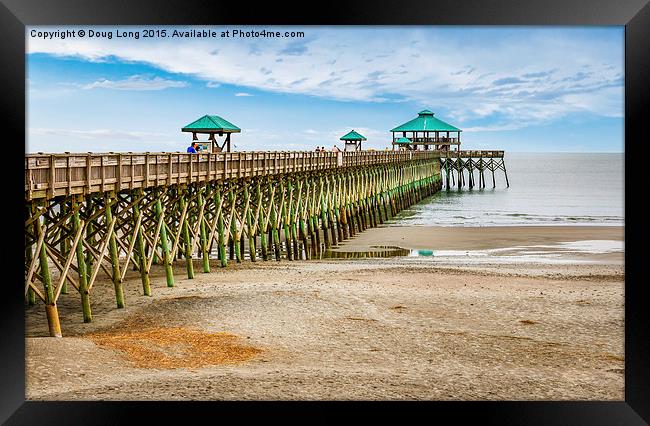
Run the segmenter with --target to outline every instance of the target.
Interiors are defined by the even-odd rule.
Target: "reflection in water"
[[[361,251],[351,252],[338,251],[326,250],[322,252],[320,259],[337,258],[383,258],[401,256],[408,256],[411,252],[411,250],[399,248],[400,247],[390,247],[390,249],[386,250]]]
[[[374,249],[385,249],[383,250],[361,251],[350,252],[338,251],[325,251],[321,258],[378,258],[401,257],[434,257],[434,251],[425,249],[416,250],[406,249],[394,246],[370,246]]]
[[[314,250],[310,245],[306,248],[301,242],[298,246],[300,256],[295,256],[295,260],[318,259],[366,258],[383,258],[403,256],[413,256],[414,252],[418,252],[418,250],[411,250],[393,246],[371,246],[371,250],[350,252],[327,249],[323,243]],[[247,243],[242,252],[242,258],[246,259],[250,259],[250,248]],[[280,243],[283,260],[286,259],[287,253],[286,243],[282,240]],[[218,249],[214,248],[209,256],[213,259],[219,259]],[[257,260],[263,260],[261,250],[258,246],[255,251]],[[433,252],[430,250],[420,250],[422,256],[432,256]],[[234,252],[232,256],[228,247],[225,252],[229,260],[234,260]],[[272,249],[268,254],[268,260],[275,260],[275,255]]]
[[[480,262],[520,261],[551,262],[565,261],[564,257],[571,256],[573,262],[577,261],[574,256],[582,254],[593,254],[622,253],[624,249],[624,243],[620,241],[598,240],[589,240],[577,242],[563,242],[545,245],[518,246],[483,250],[443,250],[421,249],[406,249],[401,247],[384,245],[370,246],[368,250],[362,251],[341,251],[336,248],[328,250],[324,244],[312,247],[309,243],[306,248],[302,242],[297,245],[297,254],[292,247],[293,260],[305,260],[379,258],[391,258],[396,257],[411,258],[424,257],[441,261],[455,261],[461,258],[465,261]],[[287,258],[287,247],[285,241],[280,241],[280,249],[283,260]],[[246,243],[242,252],[242,259],[250,260],[250,249]],[[258,246],[255,252],[257,261],[263,261],[261,250]],[[271,261],[276,260],[275,252],[269,249],[267,260]],[[235,261],[234,255],[227,247],[226,255],[230,261]],[[218,250],[212,250],[211,259],[219,259]],[[581,260],[581,262],[592,262],[592,260]]]

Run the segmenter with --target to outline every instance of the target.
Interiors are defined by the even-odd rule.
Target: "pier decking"
[[[383,164],[414,159],[440,158],[443,171],[447,159],[503,159],[505,151],[464,150],[460,151],[364,151],[335,153],[331,152],[254,152],[198,154],[174,153],[96,153],[28,154],[25,158],[25,199],[29,201],[35,199],[110,191],[120,191],[164,185],[187,184],[215,180],[263,176],[310,171],[320,171],[333,168]],[[458,171],[458,162],[450,161],[451,169]],[[463,168],[469,172],[470,164],[464,161]],[[493,170],[489,167],[486,162],[485,170]]]
[[[110,191],[119,191],[158,186],[194,183],[236,178],[245,178],[301,172],[312,172],[338,168],[396,163],[401,161],[439,158],[439,154],[435,152],[362,151],[358,152],[251,152],[196,154],[151,152],[145,153],[98,153],[30,154],[25,156],[25,200]]]

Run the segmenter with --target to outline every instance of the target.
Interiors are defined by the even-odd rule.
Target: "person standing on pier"
[[[198,151],[198,144],[197,142],[193,142],[187,149],[187,153],[197,153]]]

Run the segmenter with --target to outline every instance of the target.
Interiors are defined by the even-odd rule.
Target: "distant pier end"
[[[493,188],[496,187],[495,171],[501,170],[504,174],[507,188],[509,184],[504,157],[504,151],[498,150],[460,150],[462,130],[436,117],[434,113],[429,110],[421,110],[417,117],[392,129],[392,149],[400,151],[438,151],[440,155],[441,168],[445,177],[445,188],[450,191],[451,186],[457,185],[458,190],[466,186],[470,189],[477,187],[481,189],[485,187],[485,172],[490,170],[492,178]],[[478,183],[475,176],[474,172],[478,174]],[[455,145],[456,149],[452,150]]]
[[[451,186],[457,185],[458,191],[466,186],[470,189],[477,187],[480,189],[486,188],[485,177],[485,171],[491,172],[492,183],[492,187],[496,188],[495,171],[502,170],[505,177],[507,187],[509,187],[509,182],[504,157],[504,151],[496,150],[463,150],[461,151],[440,151],[440,157],[441,169],[445,179],[445,184],[446,190],[450,190]],[[476,182],[475,171],[478,177],[478,183]],[[467,171],[467,177],[464,176]]]

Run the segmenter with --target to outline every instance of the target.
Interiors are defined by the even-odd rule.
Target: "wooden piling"
[[[243,259],[245,251],[245,241],[244,236],[242,230],[240,230],[239,233],[240,234],[237,248],[236,249],[236,257],[237,263],[241,263]]]
[[[258,180],[256,187],[257,200],[260,205],[259,211],[257,219],[260,238],[260,246],[262,259],[265,261],[268,261],[268,246],[267,239],[268,225],[266,219],[266,208],[262,206],[264,202],[262,195],[260,182]],[[269,198],[269,202],[271,201]]]
[[[167,231],[164,221],[164,212],[162,208],[160,193],[156,200],[155,208],[156,220],[162,224],[160,231],[160,243],[163,255],[163,261],[165,269],[167,286],[172,287],[175,285],[174,280],[171,256]]]
[[[203,269],[203,273],[209,273],[210,271],[209,246],[207,238],[208,238],[206,221],[205,217],[201,216],[199,223],[199,241],[202,260]],[[200,211],[203,211],[205,207],[204,189],[198,188],[197,200]]]
[[[136,250],[138,258],[138,266],[144,295],[151,296],[150,275],[144,241],[144,227],[141,225],[136,234]],[[139,217],[143,214],[140,210],[139,203],[136,202],[133,207],[134,211],[134,227],[137,222]],[[142,190],[136,191],[136,196],[142,195]]]
[[[193,258],[193,249],[191,242],[188,221],[189,214],[187,214],[181,224],[177,232],[181,232],[183,240],[183,253],[186,260],[186,270],[188,279],[194,279]],[[180,197],[180,208],[183,212],[187,207],[189,192],[187,186],[181,189],[182,193]]]
[[[292,201],[293,199],[294,189],[292,184],[288,182],[288,189],[292,195],[289,200],[289,207],[287,211],[287,217],[289,229],[289,234],[292,246],[293,260],[301,260],[301,254],[298,247],[298,239],[296,221],[297,212]],[[300,189],[297,189],[298,195],[296,198],[300,197]],[[295,202],[299,202],[299,199],[298,200]]]
[[[284,203],[282,203],[281,207],[282,225],[284,233],[285,242],[285,246],[288,260],[293,260],[293,253],[291,239],[291,235],[289,219],[289,211],[288,206]],[[288,201],[290,205],[293,195],[291,192],[290,187],[286,187],[289,194]],[[284,195],[285,191],[284,183],[281,183],[281,191]]]
[[[117,245],[115,232],[111,232],[109,238],[109,248],[112,271],[112,279],[114,287],[117,307],[123,309],[125,305],[121,274],[120,272],[119,255]],[[110,192],[106,194],[106,204],[105,215],[106,223],[108,224],[112,223],[113,219],[111,202],[115,197],[115,193]]]
[[[28,243],[28,237],[26,237],[25,254],[25,259],[27,267],[30,268],[32,264],[35,257],[39,256],[39,253],[33,253],[32,247],[32,243]],[[36,294],[35,292],[29,283],[25,283],[28,287],[27,292],[27,300],[28,306],[33,306],[36,302]],[[27,204],[25,208],[26,218],[33,218],[36,212],[36,203],[30,203],[32,204]],[[33,237],[38,238],[38,234],[35,222],[32,226]]]
[[[490,169],[492,174],[493,188],[496,188],[495,177],[493,164],[493,160],[491,161],[492,167]]]
[[[84,323],[88,323],[92,321],[92,314],[89,291],[88,284],[88,280],[89,274],[87,270],[87,263],[83,251],[83,244],[80,239],[75,248],[76,254],[79,283],[79,292],[81,297],[83,318]],[[72,204],[73,214],[73,229],[76,234],[81,227],[81,222],[79,210],[79,206],[75,197]]]
[[[50,274],[46,249],[46,244],[43,243],[39,252],[40,272],[43,281],[44,289],[44,299],[49,332],[51,337],[62,337],[58,311],[55,298],[54,297],[54,289]],[[40,235],[45,232],[41,224],[40,218],[36,220],[37,228],[37,235]]]
[[[29,285],[27,293],[27,300],[28,306],[32,306],[35,305],[36,301],[36,296],[34,290]],[[28,265],[32,263],[33,256],[32,255],[32,249],[31,244],[26,244],[26,248],[25,253],[26,264]]]
[[[279,215],[280,213],[276,207],[274,202],[270,202],[270,219],[269,221],[271,230],[271,234],[269,239],[269,243],[272,243],[276,261],[280,261],[281,257],[281,246],[278,229],[279,229]],[[280,191],[282,199],[279,203],[283,203],[284,199],[284,193],[283,188],[280,188]],[[269,193],[272,189],[272,185],[269,181],[268,185]]]
[[[67,258],[70,250],[69,245],[70,242],[68,238],[61,238],[60,249],[61,255],[65,258]],[[61,212],[63,216],[67,215],[69,210],[68,203],[64,201],[61,205]],[[61,294],[68,294],[67,281],[68,280],[64,280],[62,284]]]
[[[249,254],[251,262],[256,262],[256,236],[253,232],[253,221],[251,217],[253,213],[249,210],[247,220],[247,229],[249,245]]]
[[[317,221],[314,210],[315,210],[315,184],[308,183],[307,187],[307,191],[309,194],[309,202],[307,208],[307,228],[311,245],[311,255],[315,256],[318,251],[319,243],[317,243],[318,231],[317,227],[315,227],[315,221]]]
[[[86,241],[89,246],[94,246],[94,226],[93,221],[89,219],[86,225]],[[86,280],[90,282],[90,275],[93,268],[93,263],[94,265],[92,254],[90,250],[87,250],[85,256],[86,269],[87,275]],[[88,197],[86,203],[92,203],[92,197]]]
[[[324,189],[324,184],[322,176],[320,178],[320,189],[319,196],[321,211],[321,223],[323,234],[324,243],[327,250],[331,248],[330,242],[328,234],[329,229],[329,225],[327,212],[327,208],[325,200]]]
[[[224,221],[224,217],[221,194],[221,186],[215,188],[214,195],[214,204],[217,209],[216,225],[216,229],[218,241],[218,250],[220,263],[221,267],[226,267],[228,261],[226,251],[226,229]]]

